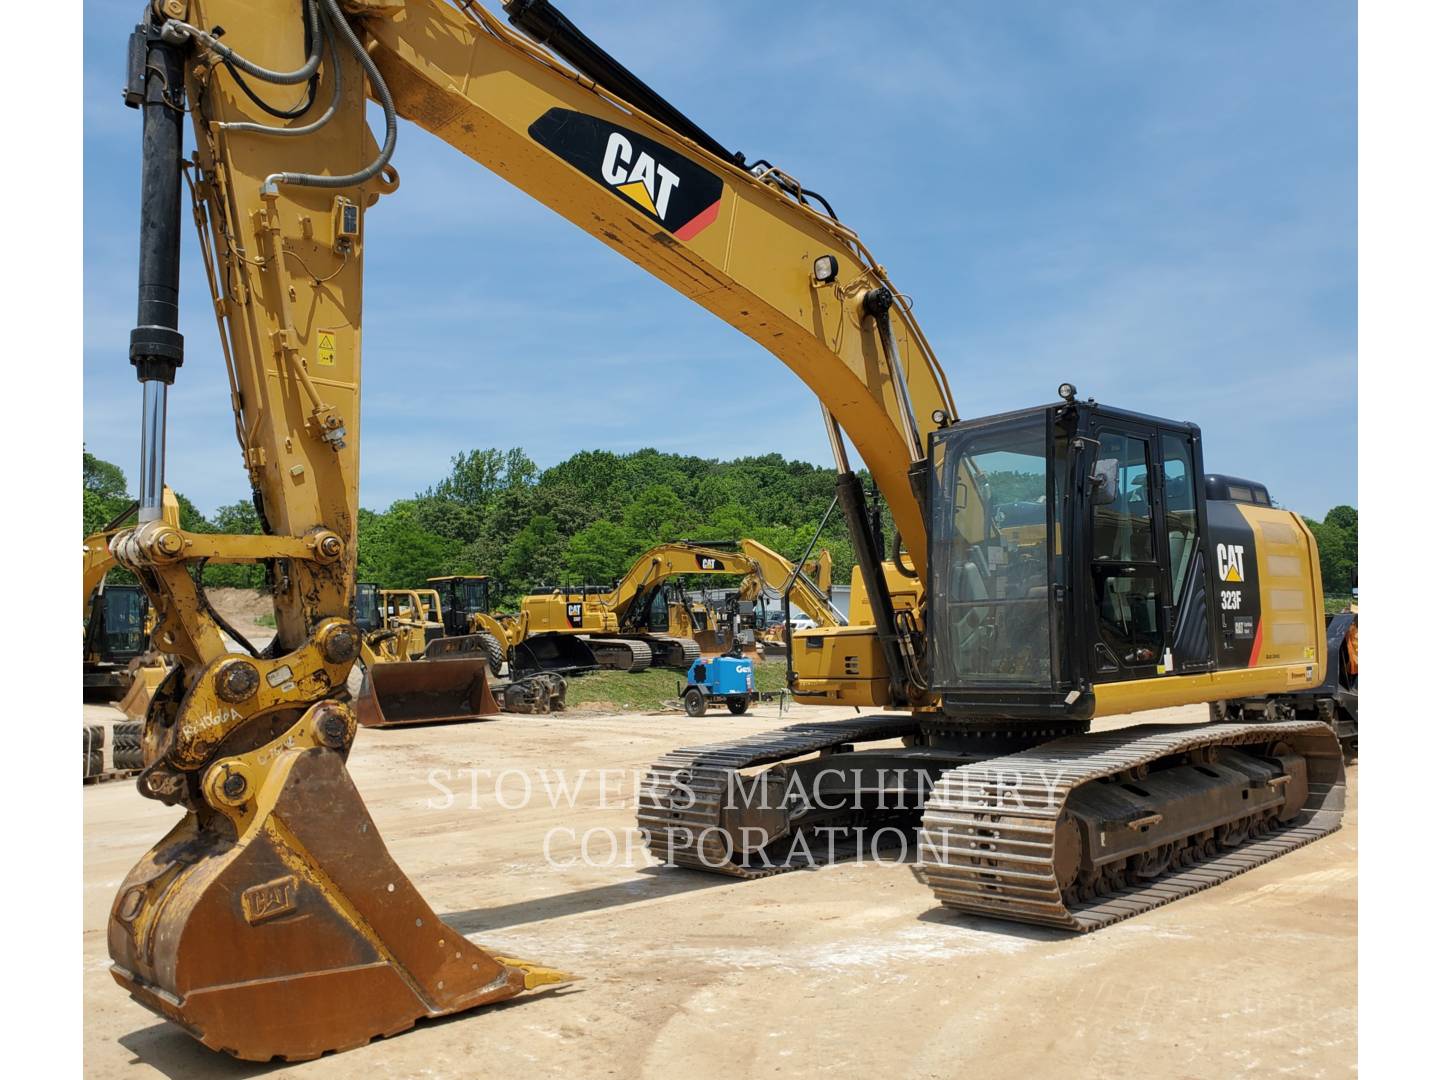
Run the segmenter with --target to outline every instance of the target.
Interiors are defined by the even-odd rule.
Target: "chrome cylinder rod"
[[[166,417],[168,398],[168,384],[159,380],[148,380],[142,383],[143,394],[141,438],[141,458],[139,484],[139,522],[143,523],[161,518],[165,470]]]

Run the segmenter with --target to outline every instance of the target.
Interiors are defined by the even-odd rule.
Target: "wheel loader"
[[[488,683],[486,656],[470,650],[431,654],[430,647],[445,638],[439,593],[432,589],[386,589],[366,584],[357,584],[355,625],[372,627],[359,640],[359,658],[364,670],[361,688],[355,699],[356,720],[365,727],[381,728],[424,723],[475,720],[501,712]]]
[[[592,671],[601,666],[584,638],[565,635],[530,633],[528,613],[504,614],[491,612],[488,577],[481,575],[458,575],[426,579],[427,583],[439,592],[442,605],[446,640],[431,647],[436,650],[482,650],[487,658],[491,674],[498,677],[504,669],[514,679],[526,679],[545,673],[563,677]]]
[[[1336,733],[1323,720],[1287,719],[1089,730],[1092,720],[1138,710],[1313,690],[1326,679],[1325,627],[1315,539],[1291,512],[1203,497],[1200,429],[1080,397],[1068,382],[1055,402],[967,420],[916,317],[928,294],[900,287],[819,190],[770,160],[734,152],[654,91],[544,0],[507,0],[504,17],[468,0],[153,0],[130,40],[124,99],[141,113],[138,313],[128,352],[141,386],[139,523],[111,540],[116,560],[139,577],[157,613],[157,637],[181,667],[157,694],[146,722],[139,792],[183,813],[119,885],[107,928],[113,978],[137,1000],[213,1048],[253,1060],[310,1058],[567,979],[567,974],[474,944],[441,921],[391,858],[345,767],[357,723],[344,686],[363,643],[354,615],[363,267],[371,256],[365,221],[401,194],[400,118],[442,139],[768,350],[815,393],[836,468],[836,495],[861,571],[850,623],[792,635],[797,697],[863,710],[762,735],[676,751],[653,763],[639,797],[638,825],[661,862],[746,880],[798,868],[793,841],[818,828],[854,829],[900,809],[919,819],[920,876],[942,905],[981,916],[1082,932],[1148,912],[1339,829],[1346,781]],[[186,218],[198,228],[207,292],[199,302],[216,316],[242,460],[267,529],[262,535],[192,534],[162,516],[168,392],[186,357],[179,326],[180,230]],[[199,566],[217,560],[278,565],[275,640],[266,652],[232,651],[194,582]],[[877,493],[867,494],[851,455],[863,460]],[[876,527],[882,499],[894,527]]]

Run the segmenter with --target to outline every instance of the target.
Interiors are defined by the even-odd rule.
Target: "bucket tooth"
[[[406,1030],[419,1019],[446,1015],[511,997],[535,986],[567,980],[561,973],[499,957],[471,943],[440,920],[391,858],[345,768],[340,751],[295,739],[296,728],[259,752],[212,766],[206,777],[229,768],[257,780],[253,800],[188,813],[129,873],[113,904],[108,930],[113,977],[141,1003],[172,1020],[210,1047],[249,1060],[303,1060]]]

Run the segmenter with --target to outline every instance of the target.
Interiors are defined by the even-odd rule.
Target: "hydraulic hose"
[[[384,142],[376,159],[357,172],[339,176],[282,172],[267,176],[262,187],[262,193],[273,192],[280,184],[326,188],[347,188],[366,183],[386,167],[394,151],[398,130],[396,109],[393,98],[378,69],[340,10],[338,0],[321,0],[334,32],[358,60],[383,110],[386,130]]]
[[[339,52],[333,38],[329,20],[321,20],[322,35],[329,50],[333,72],[333,84],[330,102],[324,113],[311,123],[297,127],[281,127],[251,122],[228,122],[217,125],[220,129],[231,132],[241,132],[290,137],[312,135],[330,121],[337,112],[342,92],[343,67],[339,61]]]
[[[200,28],[179,20],[167,20],[162,31],[168,39],[178,35],[191,37],[235,67],[261,80],[282,85],[291,85],[307,81],[317,70],[321,56],[321,35],[319,31],[320,18],[316,0],[303,0],[308,15],[312,41],[312,52],[303,66],[291,72],[281,72],[265,68],[246,59],[224,44],[220,39]]]

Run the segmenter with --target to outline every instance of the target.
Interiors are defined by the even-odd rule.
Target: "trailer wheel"
[[[732,696],[727,699],[727,706],[731,714],[737,716],[745,714],[749,708],[750,702],[748,696]]]
[[[692,687],[686,691],[683,699],[685,711],[690,717],[701,717],[705,715],[707,708],[707,702],[701,691]]]

